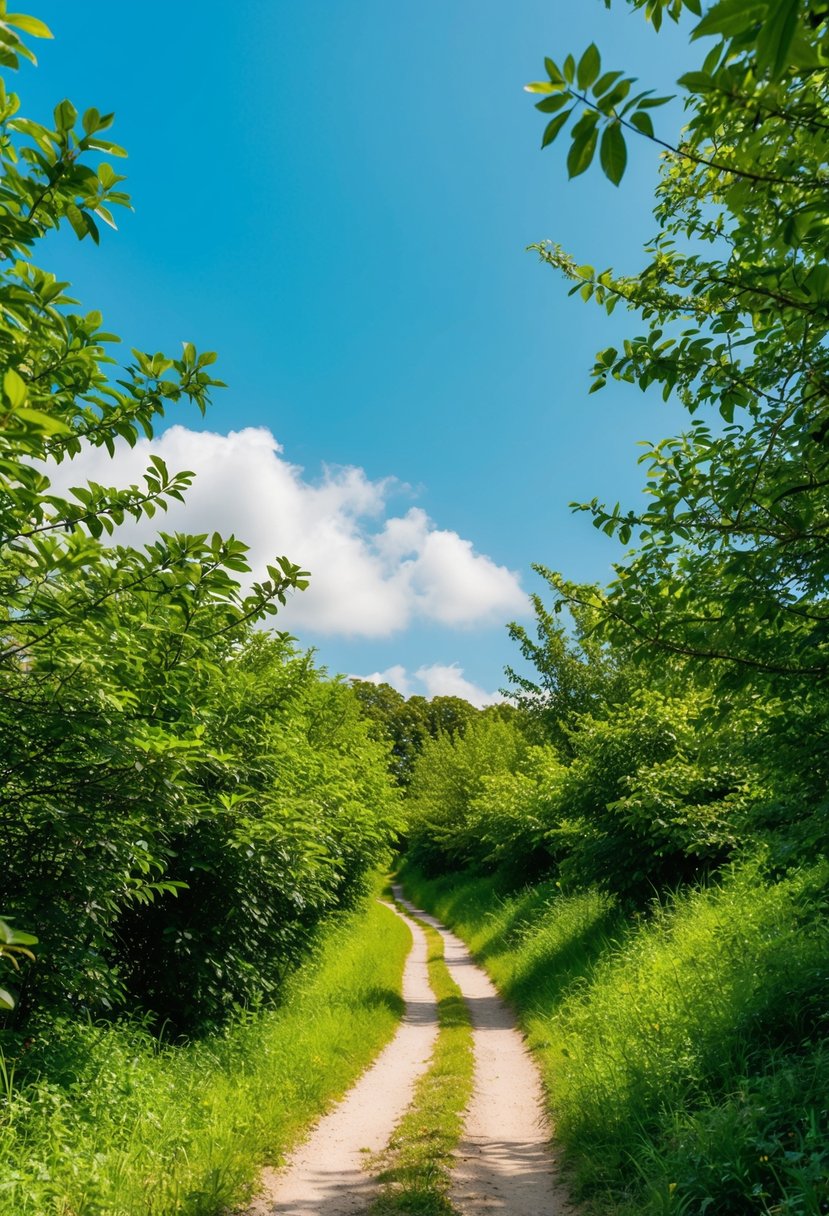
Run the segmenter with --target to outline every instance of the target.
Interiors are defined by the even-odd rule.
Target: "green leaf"
[[[685,74],[678,79],[677,83],[692,92],[698,93],[709,92],[715,88],[715,83],[711,76],[704,72],[698,71],[692,71]]]
[[[27,398],[27,387],[25,383],[18,373],[14,369],[10,368],[4,373],[3,386],[5,395],[13,409],[18,409],[23,405]]]
[[[52,39],[53,35],[50,29],[43,21],[29,15],[12,13],[4,16],[5,23],[36,37],[47,39]]]
[[[606,126],[602,135],[600,147],[600,162],[605,174],[618,187],[625,170],[627,161],[627,152],[625,140],[619,121],[614,121]]]
[[[649,115],[646,111],[638,110],[630,116],[629,120],[632,126],[645,135],[653,139],[655,135],[653,123]]]
[[[65,132],[72,130],[77,118],[77,110],[69,100],[65,99],[55,107],[54,114],[55,124],[58,131]]]
[[[623,71],[613,71],[604,74],[596,83],[593,89],[594,96],[598,98],[608,91],[623,74]]]
[[[582,56],[577,69],[577,84],[583,91],[589,88],[597,79],[600,71],[600,54],[595,44],[591,43]]]
[[[85,133],[90,134],[99,129],[100,121],[100,112],[94,107],[85,111],[83,115],[82,122],[83,129]]]
[[[756,60],[758,75],[768,72],[773,79],[780,77],[787,63],[790,49],[798,26],[800,0],[773,0],[769,7],[769,11],[760,28],[756,45]]]
[[[558,67],[552,59],[545,57],[545,68],[551,81],[555,84],[562,85],[565,83],[562,75]]]
[[[541,147],[543,148],[549,145],[556,137],[569,118],[572,113],[572,109],[563,114],[559,115],[548,123],[545,129],[542,140]]]
[[[86,145],[90,148],[105,152],[110,155],[123,158],[127,156],[126,150],[122,147],[112,142],[90,137],[86,138]]]
[[[0,988],[0,1009],[11,1010],[15,1008],[15,1003],[14,999],[8,991],[4,988]]]
[[[69,204],[66,209],[66,216],[79,239],[83,239],[87,234],[87,228],[83,213],[75,204]]]
[[[549,94],[555,92],[559,86],[553,84],[548,81],[539,82],[538,81],[529,83],[524,86],[524,91],[541,94]]]
[[[569,102],[572,95],[566,92],[559,92],[536,103],[535,108],[544,113],[555,113]]]
[[[22,407],[17,409],[17,415],[23,420],[31,423],[39,430],[46,434],[71,434],[71,428],[56,417],[38,410],[26,407]]]
[[[567,160],[568,177],[573,178],[583,173],[590,165],[594,156],[598,135],[595,123],[582,132],[578,137],[574,137]]]
[[[745,33],[755,20],[759,20],[765,16],[766,4],[761,0],[720,0],[705,16],[693,30],[691,36],[692,40],[705,36],[714,35],[729,37]]]

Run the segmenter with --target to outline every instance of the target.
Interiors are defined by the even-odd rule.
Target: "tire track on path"
[[[466,1116],[465,1132],[458,1149],[450,1200],[464,1216],[484,1216],[489,1213],[501,1213],[505,1216],[562,1216],[573,1211],[555,1168],[550,1145],[551,1131],[545,1112],[540,1078],[512,1015],[483,970],[474,963],[466,946],[437,920],[405,899],[400,887],[394,887],[395,897],[405,909],[435,928],[443,935],[447,968],[469,1005],[474,1031],[475,1078],[473,1094]]]
[[[483,970],[474,963],[465,945],[436,919],[407,901],[400,887],[394,887],[395,897],[403,908],[438,931],[443,936],[446,966],[469,1006],[473,1026],[475,1066],[474,1091],[466,1114],[464,1135],[456,1152],[450,1197],[460,1216],[568,1216],[574,1212],[554,1164],[540,1078],[512,1015]],[[265,1170],[262,1177],[263,1192],[245,1216],[364,1216],[379,1187],[363,1167],[368,1155],[381,1152],[411,1101],[417,1079],[426,1071],[438,1031],[437,1005],[428,981],[426,940],[421,927],[404,915],[414,937],[403,975],[404,1018],[396,1035],[341,1102],[321,1120],[281,1170]]]
[[[406,962],[403,977],[404,1016],[396,1035],[338,1105],[317,1124],[306,1141],[291,1155],[285,1169],[263,1171],[262,1180],[263,1192],[248,1210],[246,1216],[354,1216],[364,1212],[377,1190],[375,1181],[362,1169],[367,1153],[378,1153],[386,1146],[391,1132],[411,1102],[416,1080],[427,1067],[438,1029],[437,1006],[428,981],[426,940],[422,930],[407,917],[403,917],[413,934],[413,945]]]

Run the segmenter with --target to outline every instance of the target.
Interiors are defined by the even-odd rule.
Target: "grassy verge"
[[[382,1190],[370,1209],[371,1216],[458,1216],[448,1197],[452,1156],[463,1130],[463,1114],[472,1092],[473,1068],[472,1028],[468,1008],[444,961],[443,940],[439,932],[419,921],[427,937],[429,978],[438,1006],[439,1032],[427,1072],[418,1080],[412,1104],[395,1130],[388,1147],[371,1165],[379,1174]]]
[[[222,1034],[183,1046],[160,1047],[138,1026],[60,1025],[31,1048],[7,1091],[0,1127],[0,1215],[9,1216],[213,1216],[248,1197],[262,1162],[278,1158],[324,1108],[345,1091],[395,1030],[402,1012],[401,975],[411,936],[403,921],[373,902],[330,929],[317,958],[295,976],[282,1009],[250,1015]]]
[[[627,919],[596,891],[563,896],[550,884],[505,895],[491,878],[457,877],[428,881],[410,869],[404,877],[409,892],[464,937],[518,1012],[542,1070],[557,1131],[578,1195],[603,1216],[635,1216],[818,1216],[829,1211],[829,1050],[826,1040],[829,987],[829,932],[825,915],[826,868],[819,866],[771,881],[750,866],[728,875],[720,886],[687,892],[653,909],[648,916]]]

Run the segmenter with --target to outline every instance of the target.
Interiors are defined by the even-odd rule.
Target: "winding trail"
[[[473,1093],[466,1115],[464,1135],[459,1146],[450,1199],[464,1216],[498,1213],[508,1216],[560,1216],[573,1211],[555,1171],[550,1145],[551,1131],[544,1108],[543,1093],[537,1070],[510,1011],[483,970],[474,963],[464,943],[430,915],[414,907],[395,886],[395,897],[403,907],[442,933],[446,964],[470,1009],[473,1026],[475,1068]]]
[[[434,927],[443,936],[446,964],[470,1008],[473,1023],[475,1072],[473,1095],[467,1111],[464,1135],[457,1151],[451,1199],[462,1216],[565,1216],[573,1211],[555,1171],[539,1076],[511,1014],[483,970],[474,964],[464,944],[433,917],[413,906],[396,886],[395,897],[406,910]],[[403,976],[404,1017],[396,1036],[340,1104],[323,1118],[281,1171],[266,1170],[262,1178],[263,1192],[245,1216],[362,1216],[376,1192],[375,1182],[362,1168],[366,1155],[384,1149],[393,1129],[410,1103],[417,1078],[427,1069],[438,1026],[436,1002],[428,982],[426,940],[419,926],[405,915],[414,939]]]
[[[402,993],[405,1004],[404,1016],[396,1035],[340,1103],[316,1125],[309,1138],[293,1154],[284,1170],[265,1170],[262,1179],[263,1193],[248,1210],[247,1216],[351,1216],[365,1211],[376,1190],[373,1179],[362,1169],[366,1155],[380,1152],[386,1145],[392,1130],[411,1102],[417,1077],[426,1069],[438,1029],[437,1005],[428,980],[426,938],[419,926],[403,916],[413,935],[413,944],[404,968]]]

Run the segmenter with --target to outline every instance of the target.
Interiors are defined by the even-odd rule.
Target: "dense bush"
[[[98,221],[129,201],[109,160],[124,153],[105,137],[113,117],[90,108],[81,118],[67,100],[56,106],[52,128],[22,118],[16,95],[0,93],[0,155],[4,184],[0,208],[0,348],[4,365],[0,425],[0,834],[4,854],[0,909],[39,938],[37,963],[24,966],[16,1024],[36,1011],[121,1009],[128,1000],[188,1027],[271,993],[323,914],[350,898],[390,837],[395,819],[384,748],[368,739],[351,692],[328,680],[282,641],[257,637],[254,629],[308,581],[286,557],[275,558],[262,582],[252,582],[244,545],[233,537],[163,534],[142,549],[116,543],[121,522],[151,516],[183,496],[193,475],[172,473],[154,456],[140,484],[120,489],[89,483],[58,495],[48,481],[55,463],[72,459],[86,444],[108,448],[152,435],[170,405],[190,401],[203,412],[216,381],[208,371],[215,359],[186,343],[177,360],[133,350],[129,366],[116,367],[100,313],[80,314],[63,284],[33,264],[33,248],[52,230],[67,224],[81,237],[99,238]],[[49,34],[37,19],[6,14],[2,4],[0,62],[12,69],[27,51],[17,33]]]
[[[701,720],[709,703],[703,695],[676,696],[639,689],[624,706],[607,707],[604,718],[582,714],[568,730],[569,755],[566,762],[553,747],[527,747],[515,725],[484,731],[469,730],[464,740],[444,738],[424,750],[410,789],[410,835],[413,858],[436,869],[459,862],[524,869],[524,877],[555,868],[562,882],[572,888],[597,884],[637,900],[650,898],[654,890],[688,880],[722,864],[736,851],[753,802],[760,796],[752,781],[753,769],[740,749],[741,735],[732,722],[727,736]]]
[[[222,759],[198,764],[193,778],[191,823],[171,839],[167,877],[184,885],[178,892],[129,909],[117,922],[117,956],[133,1001],[178,1025],[189,1026],[277,992],[286,970],[300,959],[319,920],[336,908],[349,906],[362,890],[366,873],[387,855],[388,840],[399,819],[398,796],[385,772],[386,747],[370,740],[351,689],[326,677],[282,642],[261,636],[253,637],[215,681],[213,713],[204,737],[207,751]]]
[[[462,737],[443,733],[426,741],[414,765],[408,793],[408,832],[410,853],[424,866],[438,869],[480,856],[480,849],[474,825],[473,805],[475,800],[483,791],[485,778],[517,771],[530,746],[524,733],[512,719],[482,714],[468,725]]]
[[[625,708],[613,710],[603,721],[584,717],[573,737],[575,759],[564,774],[549,807],[549,847],[560,863],[562,879],[572,886],[598,884],[636,898],[648,897],[654,890],[693,878],[705,870],[723,863],[736,847],[751,797],[750,768],[740,755],[737,737],[727,746],[719,734],[699,725],[706,700],[690,695],[678,697],[640,690]]]

